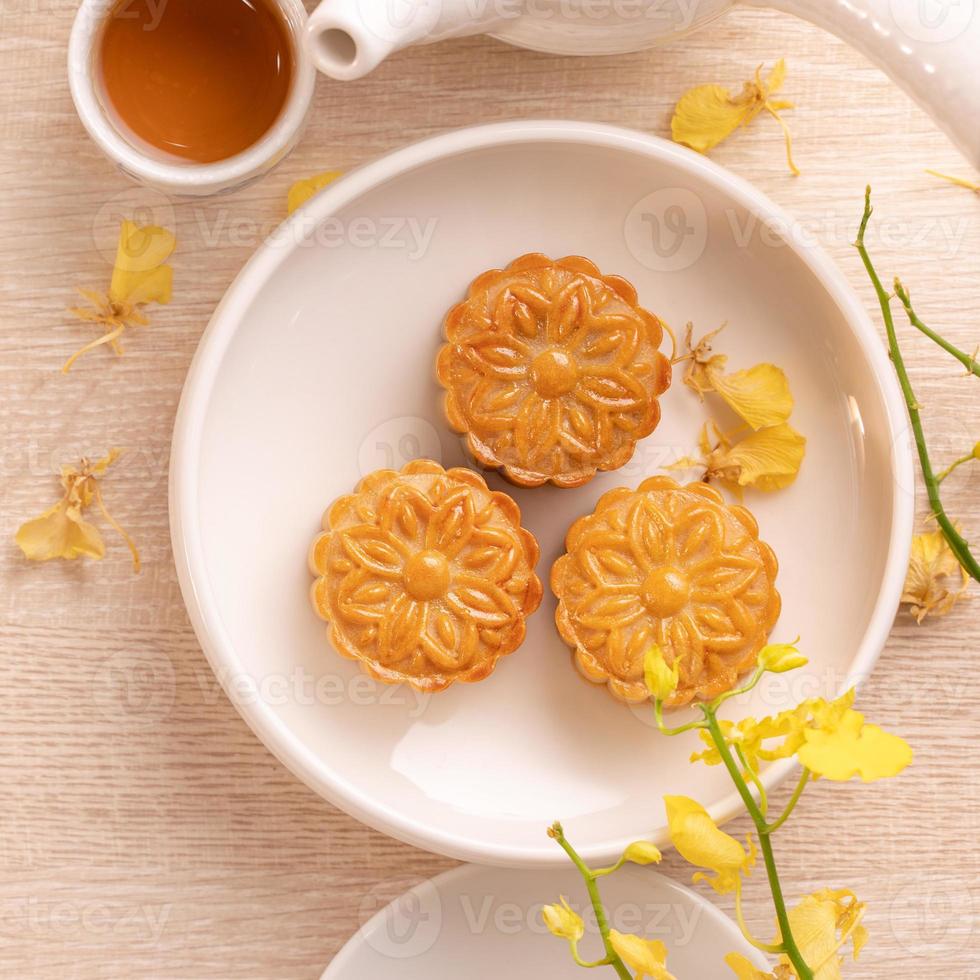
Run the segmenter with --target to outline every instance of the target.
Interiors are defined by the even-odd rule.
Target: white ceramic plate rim
[[[247,308],[292,250],[265,246],[256,252],[229,287],[202,336],[186,380],[176,418],[170,467],[170,512],[172,543],[180,587],[197,637],[227,695],[262,742],[290,770],[329,802],[371,827],[410,844],[465,861],[516,867],[559,866],[565,858],[545,841],[534,849],[471,839],[438,828],[423,826],[362,793],[357,786],[339,777],[293,733],[268,703],[244,697],[222,679],[241,675],[245,671],[219,616],[207,575],[197,505],[197,465],[210,395],[225,353]],[[403,148],[362,167],[326,188],[288,220],[310,228],[368,191],[419,166],[481,148],[539,142],[574,142],[620,150],[665,160],[723,192],[775,228],[794,227],[787,214],[749,184],[700,155],[662,139],[631,130],[591,123],[555,120],[531,120],[490,124],[452,131]],[[905,579],[914,521],[914,478],[905,405],[885,350],[869,318],[841,272],[819,248],[788,237],[787,244],[808,267],[842,311],[867,360],[884,405],[890,431],[892,494],[891,532],[882,583],[869,623],[842,690],[867,677],[881,653],[890,631]],[[583,859],[594,862],[614,859],[634,837],[606,841],[583,849]],[[726,822],[742,812],[745,806],[735,790],[708,809],[715,821]],[[792,759],[774,763],[761,778],[768,791],[796,767]]]
[[[760,970],[767,964],[759,953],[747,945],[736,924],[708,899],[660,872],[644,868],[650,877],[658,880],[666,888],[675,893],[685,902],[690,902],[698,907],[730,937],[733,947],[748,957]],[[386,924],[390,908],[403,899],[404,895],[398,897],[377,912],[353,934],[329,964],[319,980],[344,980],[343,970],[356,956],[366,937]],[[486,868],[470,864],[452,868],[408,890],[405,895],[420,894],[422,889],[434,887],[439,892],[465,889],[468,883],[474,890],[479,888],[478,879],[486,873]]]

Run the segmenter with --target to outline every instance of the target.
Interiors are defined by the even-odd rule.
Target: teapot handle
[[[747,0],[751,5],[774,7],[794,14],[828,30],[857,48],[880,66],[936,120],[975,168],[980,169],[980,87],[977,76],[980,71],[980,4],[975,0],[961,0],[957,3],[922,0]]]

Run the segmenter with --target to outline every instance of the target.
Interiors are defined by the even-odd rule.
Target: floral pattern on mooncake
[[[525,637],[525,618],[538,607],[544,590],[534,568],[540,551],[532,534],[522,527],[519,508],[507,494],[491,491],[479,474],[464,468],[443,469],[438,463],[417,459],[399,471],[379,470],[362,479],[353,494],[342,496],[325,512],[323,530],[311,546],[309,565],[316,578],[310,594],[315,611],[328,622],[331,642],[341,655],[360,661],[365,672],[386,683],[406,682],[424,693],[443,690],[454,682],[477,682],[492,673],[498,658],[514,651]]]
[[[758,524],[746,508],[727,504],[719,491],[700,482],[683,487],[665,476],[645,480],[636,491],[620,488],[604,494],[593,513],[578,520],[567,533],[566,553],[554,564],[550,583],[559,601],[555,619],[561,636],[573,649],[577,667],[590,681],[605,682],[616,697],[627,702],[641,702],[649,696],[644,680],[644,656],[652,645],[659,644],[669,665],[679,662],[680,684],[669,705],[709,700],[734,687],[740,675],[752,667],[780,613],[781,601],[775,585],[778,563],[770,547],[758,539]]]
[[[506,478],[520,486],[537,486],[548,482],[568,488],[583,485],[598,471],[622,467],[633,455],[637,441],[651,433],[660,420],[659,396],[669,387],[671,363],[659,350],[664,331],[658,318],[637,305],[636,289],[619,276],[603,276],[591,261],[575,256],[554,260],[540,254],[527,254],[511,262],[506,269],[487,271],[471,284],[467,298],[448,313],[445,323],[446,342],[437,359],[437,378],[446,391],[444,407],[452,429],[465,434],[469,451],[481,465],[500,469]]]

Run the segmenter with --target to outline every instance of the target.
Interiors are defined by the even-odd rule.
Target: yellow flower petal
[[[732,970],[735,974],[738,980],[773,980],[774,974],[763,972],[754,967],[743,955],[736,953],[729,953],[724,957],[724,961]]]
[[[911,613],[919,624],[929,615],[942,616],[949,612],[967,589],[970,578],[954,555],[941,531],[937,530],[914,536],[909,565],[901,602],[909,605]],[[958,580],[956,587],[946,579]]]
[[[322,189],[342,175],[343,171],[331,170],[320,173],[309,178],[298,180],[290,187],[287,197],[287,213],[291,214],[297,209],[317,194]]]
[[[647,940],[632,934],[623,934],[615,930],[610,930],[609,935],[610,943],[617,954],[629,968],[637,971],[636,980],[649,977],[655,980],[676,980],[666,969],[667,950],[664,943],[658,940]]]
[[[114,268],[108,296],[115,302],[136,305],[149,302],[169,303],[172,295],[172,269],[164,264],[174,250],[176,243],[175,237],[170,231],[158,226],[141,227],[128,220],[124,220],[121,225]]]
[[[666,796],[665,801],[670,837],[679,853],[691,864],[715,872],[715,879],[699,874],[695,876],[695,881],[705,878],[720,895],[734,890],[738,885],[741,872],[748,872],[754,862],[754,850],[746,851],[738,841],[718,827],[703,806],[690,798],[679,796]]]
[[[676,660],[670,668],[666,663],[662,650],[659,646],[655,645],[647,651],[644,660],[644,676],[646,685],[652,696],[658,700],[665,701],[676,691],[679,683],[679,665]]]
[[[804,730],[805,742],[796,754],[802,765],[821,776],[836,781],[846,781],[858,774],[865,783],[897,775],[912,762],[912,750],[904,740],[883,730],[872,724],[865,724],[863,714],[849,708],[832,730]]]
[[[575,943],[584,936],[584,923],[581,917],[571,909],[565,897],[561,895],[560,904],[546,905],[542,908],[542,917],[549,931],[558,938],[562,938]]]
[[[806,439],[787,424],[783,423],[754,432],[725,451],[714,463],[723,472],[729,470],[736,472],[735,481],[741,487],[749,486],[764,491],[781,489],[793,483],[797,476],[805,454]]]
[[[794,402],[785,373],[778,367],[769,363],[760,363],[748,369],[726,374],[709,366],[707,373],[713,388],[739,416],[755,430],[787,422],[792,412]]]
[[[15,534],[15,541],[29,560],[43,561],[59,558],[73,560],[81,556],[101,559],[105,553],[104,542],[97,528],[82,518],[78,508],[70,506],[67,500],[63,500],[37,518],[24,523]]]

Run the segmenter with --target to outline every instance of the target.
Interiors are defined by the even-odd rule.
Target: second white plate
[[[552,936],[542,923],[540,908],[564,895],[586,922],[586,934],[580,944],[580,955],[586,959],[602,957],[602,946],[581,878],[575,870],[522,872],[464,866],[418,884],[370,917],[334,959],[321,980],[425,980],[459,978],[470,980],[581,980],[583,973],[570,956],[567,943]],[[601,881],[601,892],[612,929],[663,941],[668,948],[667,967],[679,980],[732,980],[734,974],[724,963],[724,955],[737,951],[761,969],[766,961],[744,940],[735,924],[705,898],[648,868],[628,867]],[[362,901],[362,917],[373,913],[371,893]],[[598,980],[616,976],[608,967],[591,973]]]

